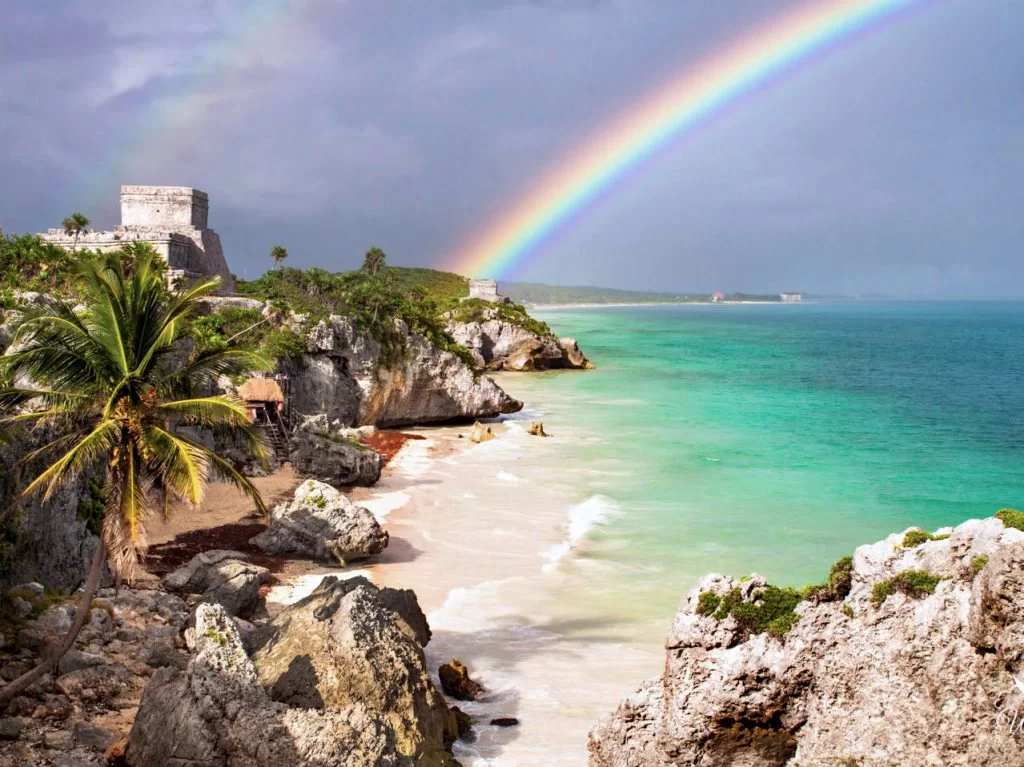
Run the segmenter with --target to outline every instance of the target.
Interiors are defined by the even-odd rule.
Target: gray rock
[[[134,767],[255,767],[346,765],[350,767],[450,767],[457,764],[444,749],[446,707],[427,677],[421,651],[398,627],[390,613],[369,590],[359,588],[343,595],[321,588],[306,600],[285,610],[274,622],[277,635],[257,666],[247,657],[233,620],[217,605],[200,605],[196,617],[196,652],[186,671],[159,670],[144,693],[129,739],[127,762]],[[317,705],[291,705],[271,699],[260,683],[263,676],[277,680],[319,664],[334,676],[320,675],[301,702]]]
[[[383,465],[382,457],[370,448],[342,435],[339,429],[333,428],[325,414],[305,418],[293,431],[290,443],[290,459],[296,472],[303,476],[308,476],[335,486],[372,486],[379,480]]]
[[[274,509],[267,529],[252,539],[252,543],[266,552],[304,557],[327,563],[344,565],[351,562],[366,559],[381,552],[388,545],[388,533],[383,530],[369,511],[352,503],[344,494],[327,484],[313,480],[308,480],[296,489],[292,502],[279,505]]]
[[[66,653],[59,663],[58,669],[58,673],[62,675],[81,669],[104,665],[109,662],[103,655],[93,654],[80,651],[76,649],[72,649]]]
[[[797,607],[798,621],[783,638],[745,632],[733,617],[720,621],[697,612],[699,595],[707,590],[722,595],[737,587],[746,602],[757,601],[763,578],[741,583],[722,575],[707,576],[686,596],[670,631],[664,675],[644,685],[591,732],[589,746],[591,767],[629,767],[731,765],[778,767],[799,765],[888,764],[1008,767],[1021,764],[1021,746],[1000,710],[1024,711],[1024,696],[1015,680],[1024,679],[1024,532],[1006,528],[994,520],[972,520],[950,531],[950,538],[904,550],[901,533],[855,551],[851,592],[844,602],[803,602]],[[924,570],[942,578],[932,593],[909,595],[897,591],[880,603],[872,598],[873,586],[906,570]],[[972,560],[979,555],[989,556],[988,564],[975,575]]]
[[[325,413],[331,421],[338,420],[344,425],[370,424],[387,427],[489,417],[521,410],[522,403],[509,396],[488,377],[478,376],[456,355],[436,349],[424,337],[409,331],[402,322],[395,325],[405,339],[406,354],[389,369],[380,364],[381,345],[357,330],[351,318],[332,317],[319,323],[310,333],[310,353],[296,363],[285,363],[290,380],[291,404],[294,411],[307,414]]]
[[[79,722],[75,724],[73,732],[75,741],[81,746],[97,750],[104,751],[116,742],[120,737],[118,733],[86,722]]]
[[[267,569],[250,563],[247,556],[239,552],[220,550],[212,550],[197,555],[187,564],[164,577],[164,587],[173,592],[200,595],[199,602],[221,604],[229,614],[248,617],[263,607],[263,599],[260,594],[260,587],[269,581],[271,573]]]
[[[23,721],[18,717],[9,717],[0,719],[0,740],[7,741],[17,740],[20,736],[23,728]]]
[[[74,747],[74,737],[71,732],[64,730],[45,732],[43,735],[43,744],[48,748],[61,751],[67,751]]]
[[[25,599],[19,596],[14,596],[9,599],[15,615],[19,619],[24,619],[31,615],[33,611],[33,607],[31,603]]]
[[[522,372],[541,370],[572,368],[585,369],[593,367],[580,350],[574,338],[558,339],[552,336],[542,336],[519,325],[497,319],[494,310],[490,310],[491,318],[481,322],[461,323],[451,322],[446,326],[455,340],[465,346],[482,361],[482,365],[489,369]]]

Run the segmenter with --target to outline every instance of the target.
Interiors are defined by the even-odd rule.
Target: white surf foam
[[[550,561],[544,568],[544,572],[552,572],[563,558],[596,526],[606,523],[608,518],[620,510],[614,502],[604,496],[596,495],[570,508],[568,515],[568,528],[566,538],[560,543],[548,549],[543,555]]]
[[[498,472],[497,477],[498,480],[508,482],[519,482],[520,478],[513,474],[502,470]]]

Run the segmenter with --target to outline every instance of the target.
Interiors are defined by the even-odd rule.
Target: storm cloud
[[[0,12],[0,225],[7,232],[43,230],[79,209],[103,227],[117,222],[117,187],[124,182],[197,186],[211,195],[211,225],[221,233],[233,271],[252,278],[267,268],[272,244],[288,246],[291,265],[351,269],[370,245],[382,246],[395,264],[438,266],[569,153],[664,82],[792,3],[730,0],[712,3],[674,0],[397,0],[386,2],[315,0],[184,0],[162,3],[12,0]],[[780,290],[920,296],[1021,296],[1024,279],[1024,6],[1014,0],[935,0],[815,59],[734,106],[660,154],[562,232],[517,279],[642,289],[771,291]]]

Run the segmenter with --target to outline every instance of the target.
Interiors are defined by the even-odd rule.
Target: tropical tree
[[[281,264],[288,256],[287,249],[280,245],[276,245],[272,248],[270,256],[273,260],[275,269],[279,268]]]
[[[374,247],[365,253],[362,271],[371,277],[377,276],[386,266],[386,255],[381,249]]]
[[[169,291],[164,284],[164,262],[151,248],[130,250],[81,265],[80,310],[72,302],[51,298],[22,310],[13,334],[15,351],[0,359],[0,379],[8,383],[0,392],[1,426],[30,426],[54,438],[25,456],[20,466],[46,466],[21,492],[22,500],[36,494],[47,500],[61,487],[95,470],[105,474],[101,536],[71,629],[41,660],[39,666],[0,689],[0,708],[58,662],[70,648],[89,615],[90,606],[107,563],[118,582],[132,579],[140,554],[144,552],[147,517],[158,508],[165,512],[172,499],[199,505],[208,477],[213,473],[235,484],[262,512],[266,509],[257,489],[230,464],[180,428],[196,427],[231,436],[256,457],[266,453],[244,406],[234,398],[207,395],[218,377],[269,367],[268,360],[244,348],[209,349],[183,358],[180,337],[199,300],[217,289],[219,278],[203,279],[182,290]],[[16,388],[15,381],[31,381],[32,388]]]
[[[77,243],[80,235],[87,232],[90,225],[90,220],[80,212],[76,212],[64,219],[62,223],[64,231],[67,236],[74,236],[74,245],[73,249],[77,249]]]

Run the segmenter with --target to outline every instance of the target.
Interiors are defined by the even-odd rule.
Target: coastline
[[[543,414],[529,410],[523,414],[490,422],[497,438],[477,445],[468,440],[468,426],[410,430],[428,439],[407,443],[376,487],[358,491],[353,498],[387,524],[392,543],[380,558],[354,571],[335,571],[342,577],[363,573],[378,585],[414,589],[435,636],[425,650],[429,669],[436,679],[437,666],[454,658],[463,661],[488,693],[482,702],[457,702],[476,721],[474,742],[456,742],[454,753],[466,767],[537,764],[576,766],[586,762],[587,733],[639,680],[656,674],[662,664],[664,626],[659,626],[646,643],[633,643],[622,637],[612,615],[599,622],[573,604],[573,581],[600,564],[578,558],[587,532],[602,519],[593,502],[578,503],[565,489],[547,484],[536,469],[565,447],[527,434],[522,426]],[[517,717],[520,726],[505,729],[488,725],[496,717]],[[299,591],[314,587],[322,573],[306,576]]]
[[[575,303],[553,304],[525,304],[527,310],[536,311],[608,308],[631,308],[677,306],[710,306],[733,305],[784,305],[788,306],[815,303],[811,301],[793,302],[771,301],[731,301],[726,300],[718,302],[702,301],[633,302],[613,303]]]

